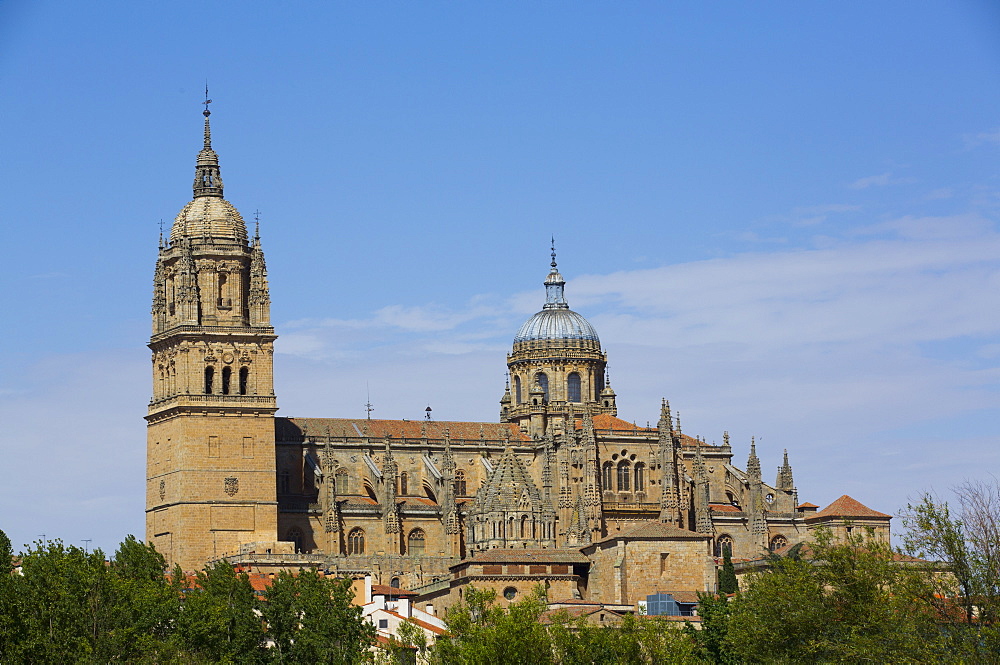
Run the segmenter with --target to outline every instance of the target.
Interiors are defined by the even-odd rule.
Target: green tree
[[[222,561],[211,565],[197,574],[197,587],[186,591],[178,613],[173,639],[177,648],[218,663],[258,663],[265,658],[263,624],[257,612],[257,599],[246,574],[238,574],[228,562]],[[177,569],[172,577],[179,582],[184,577]]]
[[[726,643],[731,612],[733,606],[728,597],[723,595],[699,593],[698,614],[701,619],[700,627],[696,629],[692,624],[687,623],[684,629],[685,633],[694,641],[696,656],[708,662],[726,664],[738,662]]]
[[[450,634],[438,639],[432,654],[431,663],[473,665],[519,665],[523,663],[544,664],[553,662],[551,642],[545,627],[539,623],[539,618],[546,608],[544,590],[539,588],[521,600],[510,604],[507,608],[496,606],[496,590],[479,590],[469,586],[463,601],[449,610],[446,619]]]
[[[725,595],[735,593],[739,590],[738,580],[737,579],[731,557],[731,549],[728,547],[723,547],[723,566],[718,575],[718,593]]]
[[[146,545],[130,534],[119,547],[109,565],[110,581],[111,615],[107,623],[107,631],[96,647],[95,658],[102,662],[120,661],[131,662],[147,659],[161,660],[173,651],[169,643],[170,634],[176,622],[180,603],[179,595],[165,575],[166,567],[164,558],[150,545]]]
[[[949,627],[945,634],[953,641],[953,651],[964,653],[977,660],[1000,652],[1000,629],[997,625],[1000,618],[1000,485],[969,481],[954,489],[959,507],[954,514],[948,503],[929,493],[922,494],[916,502],[908,505],[902,516],[905,529],[904,548],[911,554],[945,564],[949,575],[939,575],[934,578],[938,594],[939,622]],[[960,615],[954,610],[961,607]]]
[[[16,603],[15,580],[12,575],[13,569],[13,552],[10,540],[4,532],[0,529],[0,663],[14,662],[13,655],[14,645],[20,642],[20,625],[18,609]]]
[[[113,611],[110,578],[103,554],[99,549],[89,553],[75,546],[65,547],[61,541],[35,542],[35,546],[22,556],[22,575],[12,577],[13,610],[17,613],[17,638],[6,647],[10,662],[91,662],[112,622]]]
[[[267,626],[267,635],[274,645],[269,650],[270,660],[279,663],[336,663],[351,664],[364,661],[375,634],[374,626],[362,618],[362,609],[352,603],[353,595],[350,580],[323,577],[314,569],[297,572],[281,571],[265,592],[261,612]]]
[[[767,569],[749,576],[745,590],[732,600],[724,644],[738,661],[779,663],[804,662],[945,662],[950,658],[936,621],[930,572],[924,567],[903,564],[889,546],[867,533],[850,537],[847,542],[835,542],[829,531],[819,531],[808,556],[772,558]]]

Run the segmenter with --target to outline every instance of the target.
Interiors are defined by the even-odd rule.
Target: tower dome
[[[170,239],[172,243],[188,237],[193,242],[228,243],[247,244],[248,238],[245,222],[235,206],[223,198],[223,185],[217,153],[212,149],[209,117],[212,113],[206,108],[210,100],[206,100],[203,147],[197,157],[192,201],[185,205],[176,217],[171,230]]]
[[[617,412],[614,397],[604,395],[607,359],[595,329],[582,315],[571,310],[565,298],[565,281],[558,270],[553,240],[551,268],[545,280],[546,300],[542,310],[530,317],[520,328],[514,338],[511,352],[506,359],[510,379],[501,402],[501,421],[518,423],[524,432],[532,436],[542,436],[551,425],[556,432],[573,425],[573,410],[581,408],[595,414],[606,413],[615,416]]]
[[[515,336],[514,343],[544,340],[586,340],[596,343],[599,348],[600,341],[595,329],[582,315],[569,309],[564,292],[565,282],[558,270],[553,247],[550,271],[545,280],[546,300],[542,310],[535,314],[522,325]]]

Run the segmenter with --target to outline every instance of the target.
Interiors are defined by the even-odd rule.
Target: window
[[[408,477],[407,472],[401,472],[399,478],[399,495],[403,496],[408,494]]]
[[[365,535],[363,530],[359,528],[353,528],[348,535],[348,555],[359,555],[365,553]]]
[[[645,487],[645,464],[640,462],[634,466],[634,485],[635,491],[642,491]]]
[[[349,493],[348,471],[344,468],[338,468],[334,474],[335,482],[335,490],[338,495],[345,495]]]
[[[455,472],[454,487],[454,494],[457,496],[467,496],[467,486],[465,474],[463,470],[458,470]]]
[[[279,493],[286,494],[290,492],[290,474],[288,470],[282,470],[279,475],[279,485],[278,489]]]
[[[613,490],[613,474],[612,469],[613,467],[611,462],[607,462],[603,464],[602,473],[602,484],[604,490]]]
[[[214,367],[210,366],[205,368],[205,394],[212,394],[213,388],[214,371]]]
[[[630,487],[630,465],[628,461],[622,460],[618,465],[618,472],[617,476],[618,486],[618,491],[629,491]]]
[[[732,556],[734,542],[732,537],[727,534],[723,534],[716,540],[716,550],[715,554],[718,558],[724,556],[727,552]]]
[[[232,371],[230,367],[224,367],[222,373],[222,394],[226,395],[230,395],[230,391],[231,377]]]
[[[577,372],[573,372],[568,376],[567,383],[567,400],[570,402],[581,402],[581,380],[580,376]]]
[[[517,595],[517,589],[513,587],[506,587],[503,592],[504,597],[509,601],[512,601]]]
[[[288,532],[286,540],[294,543],[295,551],[297,553],[302,551],[303,541],[303,533],[299,527],[292,527]]]
[[[410,532],[407,541],[407,553],[412,556],[423,556],[425,549],[425,534],[423,530],[419,529],[415,529]]]
[[[244,366],[240,368],[239,373],[239,395],[246,395],[248,390],[249,368]]]
[[[390,581],[390,586],[394,588],[401,588],[400,585],[400,578],[398,577],[392,577]]]
[[[536,381],[543,391],[543,396],[546,403],[549,399],[549,391],[548,378],[546,374],[540,371],[535,377]]]
[[[777,551],[787,546],[788,544],[787,538],[781,535],[778,535],[770,540],[769,550],[773,552]]]
[[[516,376],[514,377],[515,395],[515,404],[519,404],[522,403],[521,381],[520,377]]]
[[[381,629],[387,629],[388,627],[388,619],[379,619],[378,622],[378,627]]]

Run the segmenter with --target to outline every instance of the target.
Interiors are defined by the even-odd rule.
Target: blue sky
[[[151,389],[146,344],[158,223],[169,224],[190,194],[204,82],[211,85],[214,144],[220,155],[227,196],[249,220],[259,208],[279,339],[275,363],[281,415],[362,417],[368,389],[378,418],[418,418],[429,403],[439,419],[496,420],[507,351],[516,328],[542,304],[550,235],[555,235],[570,304],[594,324],[608,353],[622,418],[655,422],[661,395],[681,412],[685,431],[717,442],[728,428],[741,465],[754,434],[766,469],[776,467],[788,447],[801,498],[823,506],[845,492],[884,512],[897,512],[914,493],[995,475],[1000,467],[1000,230],[1000,9],[988,2],[775,3],[79,3],[11,0],[0,5],[2,227],[0,292],[5,334],[0,353],[0,411],[5,480],[0,486],[0,525],[18,546],[41,535],[112,549],[126,534],[143,532],[144,410]]]

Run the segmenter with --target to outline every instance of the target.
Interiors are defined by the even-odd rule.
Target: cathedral
[[[746,561],[804,540],[815,526],[861,522],[887,535],[889,517],[844,496],[825,510],[800,502],[787,452],[773,483],[765,481],[753,440],[745,444],[746,467],[737,467],[728,433],[720,446],[684,433],[665,399],[655,427],[641,427],[617,418],[617,395],[607,379],[607,354],[593,325],[569,306],[554,250],[544,285],[544,304],[517,332],[506,360],[509,379],[502,393],[497,422],[453,422],[313,417],[278,417],[272,370],[275,331],[271,323],[267,269],[258,228],[251,237],[239,211],[224,198],[218,154],[213,150],[206,104],[203,146],[197,156],[192,198],[176,216],[167,239],[161,237],[154,275],[151,340],[153,389],[147,417],[146,539],[173,564],[192,571],[220,558],[258,570],[315,566],[331,573],[355,577],[372,575],[379,584],[412,589],[446,607],[470,584],[494,588],[509,601],[543,583],[551,597],[594,601],[627,609],[651,592],[667,591],[679,598],[715,588],[716,567],[724,551]]]

